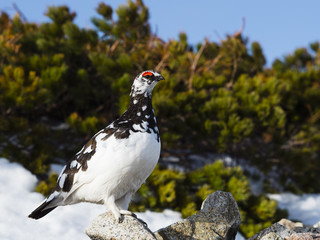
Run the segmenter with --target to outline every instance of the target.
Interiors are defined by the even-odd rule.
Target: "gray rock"
[[[315,228],[311,226],[305,226],[303,227],[298,227],[294,228],[294,231],[297,233],[311,233],[320,234],[320,230],[319,228]]]
[[[295,233],[288,238],[285,240],[319,240],[320,238],[320,234],[304,233]]]
[[[291,230],[293,230],[297,227],[303,227],[303,223],[299,222],[293,222],[287,219],[283,218],[284,219],[281,219],[278,223],[287,228]]]
[[[276,237],[274,236],[278,237],[273,239],[284,239],[290,237],[294,232],[291,230],[278,223],[276,223],[261,231],[248,239],[249,240],[264,240],[269,238],[263,238],[266,236],[271,235],[268,233],[273,233],[274,235],[272,236]]]
[[[240,213],[236,202],[230,193],[218,191],[208,196],[202,204],[201,210],[195,214],[179,222],[173,224],[165,228],[161,229],[154,234],[143,224],[135,218],[130,216],[124,216],[124,219],[122,223],[117,222],[111,213],[105,213],[98,216],[86,230],[86,234],[93,240],[144,239],[150,240],[159,239],[165,240],[206,239],[217,239],[234,240],[241,222]]]
[[[123,240],[130,239],[159,240],[195,240],[199,239],[222,240],[234,240],[241,221],[240,214],[237,204],[231,194],[224,192],[218,191],[208,196],[203,203],[200,211],[186,219],[159,230],[154,234],[143,224],[136,218],[129,216],[125,216],[122,223],[117,222],[111,213],[105,213],[98,216],[86,230],[87,235],[93,240]],[[320,240],[320,223],[310,226],[305,226],[301,223],[296,223],[286,219],[282,220],[263,230],[247,240]]]
[[[265,229],[248,239],[249,240],[267,240],[271,239],[282,240],[320,240],[320,229],[310,226],[305,226],[300,222],[293,222],[289,220],[285,219],[281,219],[279,222],[274,224],[268,228]]]
[[[241,220],[240,213],[236,202],[231,193],[218,191],[206,197],[208,198],[203,203],[200,211],[184,220],[173,224],[165,228],[158,230],[155,234],[156,238],[163,240],[206,239],[212,239],[220,240],[222,239],[231,240],[235,239]]]
[[[279,236],[275,233],[271,232],[270,232],[268,233],[267,234],[262,236],[260,240],[283,240],[285,239]]]
[[[93,221],[90,226],[86,230],[86,234],[93,240],[120,240],[139,239],[154,240],[156,239],[151,231],[147,227],[134,217],[124,215],[123,222],[119,223],[115,220],[114,216],[110,213],[104,213],[100,215],[95,219]]]
[[[124,216],[124,219],[122,223],[117,223],[115,219],[111,213],[105,213],[98,216],[86,230],[86,234],[93,240],[109,240],[138,239],[151,240],[158,239],[165,240],[206,239],[219,240],[223,239],[228,240],[234,240],[241,221],[239,209],[231,193],[229,193],[218,191],[208,196],[206,200],[203,203],[200,211],[186,219],[159,230],[154,234],[143,224],[135,218],[130,216]]]

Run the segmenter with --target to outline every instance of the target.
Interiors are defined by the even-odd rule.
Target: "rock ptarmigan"
[[[46,198],[42,204],[29,215],[30,218],[38,219],[44,216],[59,206],[75,204],[81,202],[88,202],[100,204],[104,204],[119,222],[121,221],[121,214],[130,215],[134,215],[127,210],[132,196],[140,187],[153,170],[157,163],[159,158],[161,144],[155,116],[151,100],[152,90],[159,81],[164,79],[160,74],[151,70],[140,73],[136,78],[133,83],[130,94],[131,98],[128,110],[116,120],[93,136],[89,141],[65,166],[61,172],[52,193]]]

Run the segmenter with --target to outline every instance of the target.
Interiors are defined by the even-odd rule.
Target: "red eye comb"
[[[152,76],[154,74],[150,72],[145,72],[141,75],[145,77],[146,76]]]

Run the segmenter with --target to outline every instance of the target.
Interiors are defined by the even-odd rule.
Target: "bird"
[[[40,219],[59,206],[71,205],[82,202],[87,202],[99,204],[103,204],[112,214],[118,222],[122,221],[124,215],[136,216],[131,212],[127,210],[132,196],[141,186],[152,172],[158,162],[160,155],[161,144],[159,132],[151,98],[153,89],[159,81],[164,80],[163,76],[152,70],[146,70],[137,75],[132,84],[130,95],[130,103],[128,109],[117,119],[94,135],[73,158],[71,158],[63,168],[51,193],[28,217],[35,219]]]

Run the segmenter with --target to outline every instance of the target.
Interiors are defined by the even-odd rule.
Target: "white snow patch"
[[[28,240],[47,240],[66,239],[89,240],[84,231],[94,219],[100,214],[106,211],[105,207],[101,205],[82,203],[69,206],[59,207],[44,217],[38,220],[31,219],[27,217],[31,212],[43,202],[44,198],[40,193],[33,192],[37,182],[36,177],[17,163],[11,163],[4,158],[0,158],[0,235],[0,239],[13,240],[21,239]],[[163,215],[160,213],[155,213],[148,211],[144,213],[136,213],[139,217],[148,223],[149,227],[153,230],[162,228],[176,221],[180,220],[180,213],[174,212],[170,210],[165,210]]]
[[[104,206],[95,204],[83,203],[67,206],[57,208],[46,216],[38,220],[29,219],[27,216],[44,201],[44,197],[40,194],[32,191],[37,183],[36,177],[17,163],[11,163],[4,158],[0,158],[0,239],[13,240],[19,239],[32,240],[42,240],[71,239],[86,240],[90,239],[85,235],[84,231],[94,218],[106,211]],[[320,194],[305,194],[301,196],[285,193],[287,194],[269,194],[271,198],[277,200],[280,208],[288,208],[290,219],[297,219],[301,221],[305,224],[314,224],[320,221],[320,210],[319,206],[320,200]],[[147,222],[150,229],[155,231],[181,219],[180,213],[169,210],[165,210],[162,214],[149,211],[142,213],[136,213],[138,217]],[[243,240],[244,238],[239,234],[237,234],[236,240]]]
[[[159,229],[174,223],[181,220],[181,213],[172,211],[173,210],[165,210],[162,212],[152,212],[148,210],[145,212],[136,213],[137,217],[142,219],[147,223],[149,228],[153,231],[155,231],[159,230]],[[158,223],[161,222],[161,224]]]
[[[64,165],[58,164],[51,164],[50,169],[51,172],[54,172],[58,174],[61,173],[64,168]]]
[[[234,240],[245,240],[245,238],[238,232],[236,236],[236,239]]]
[[[54,130],[65,130],[69,129],[70,125],[66,123],[60,123],[60,124],[56,126],[52,126],[51,129]]]
[[[179,162],[180,160],[178,157],[174,156],[166,156],[161,159],[164,161],[175,162]]]
[[[62,178],[61,177],[66,168],[66,166],[65,164],[61,171],[58,178]]]
[[[279,208],[284,209],[288,209],[289,215],[289,219],[298,220],[302,222],[307,225],[311,225],[315,224],[320,221],[320,194],[309,194],[297,195],[290,193],[284,193],[280,194],[269,194],[269,198],[276,200],[278,203]]]

